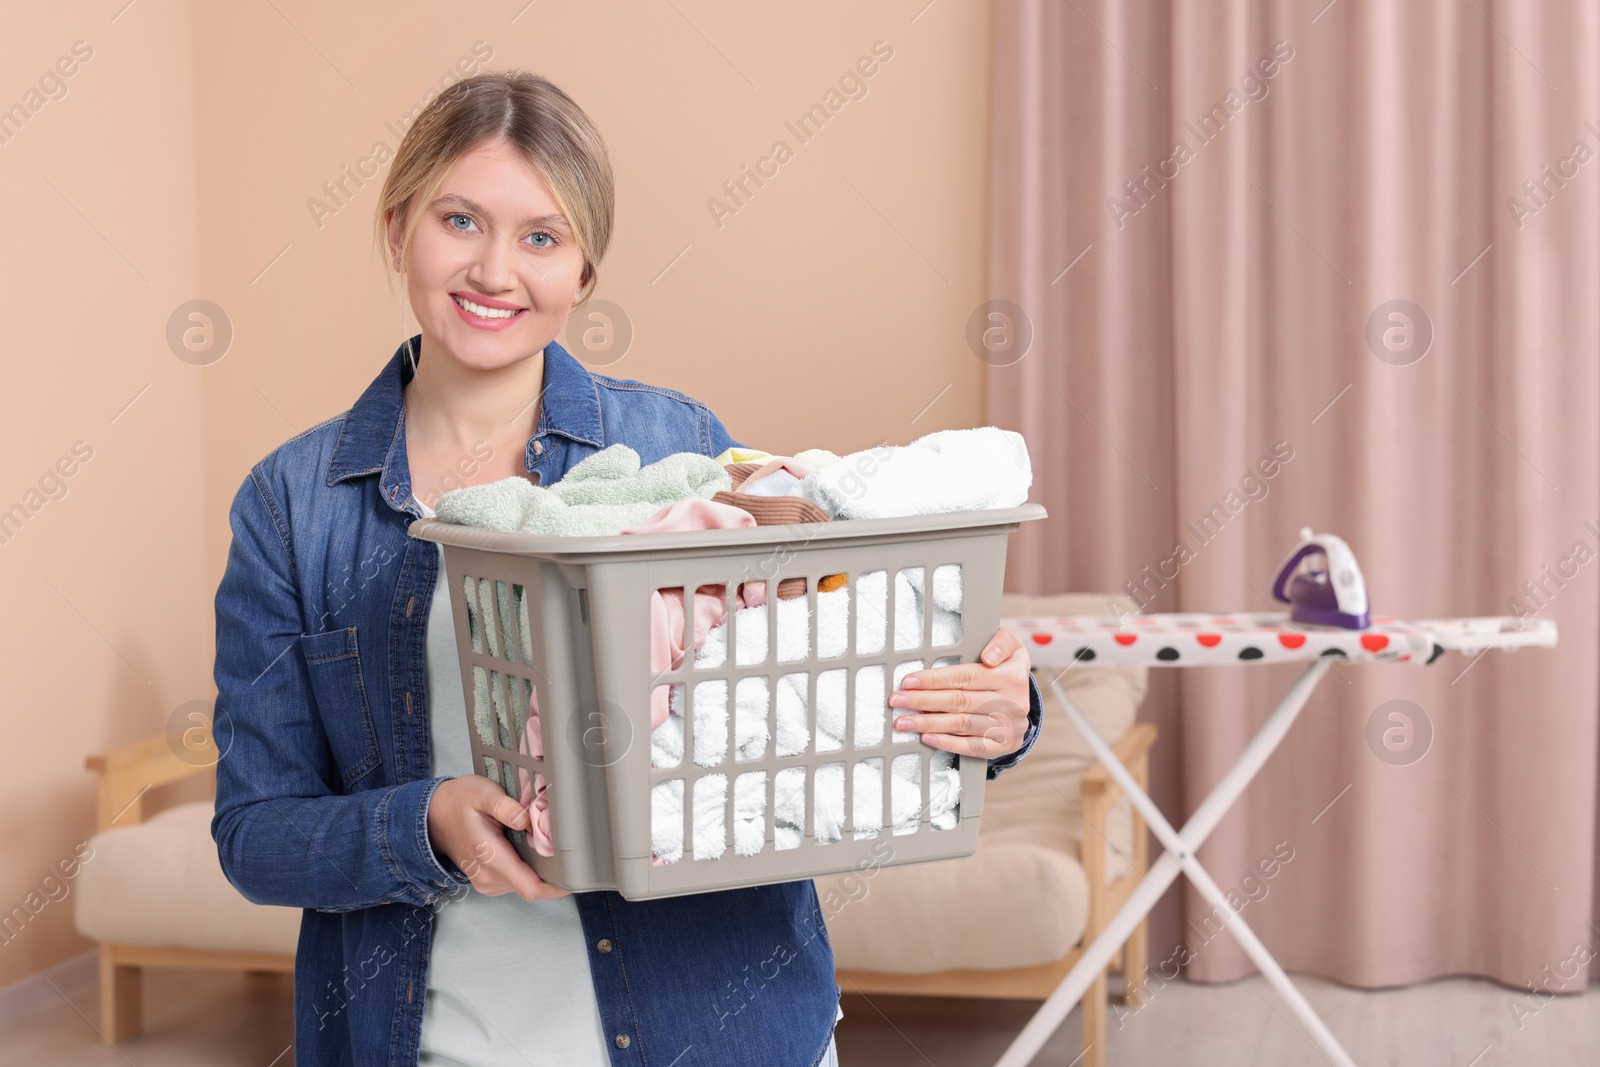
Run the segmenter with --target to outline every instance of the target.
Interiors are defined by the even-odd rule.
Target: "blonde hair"
[[[400,247],[401,262],[405,264],[413,236],[423,215],[412,207],[431,202],[455,162],[484,143],[504,139],[543,177],[571,226],[584,258],[578,303],[588,300],[598,283],[598,265],[609,243],[614,218],[614,180],[610,158],[601,134],[581,108],[561,89],[540,74],[518,70],[482,72],[454,84],[431,100],[404,135],[386,177],[375,214],[375,242],[381,253],[387,250],[387,216],[406,220]]]

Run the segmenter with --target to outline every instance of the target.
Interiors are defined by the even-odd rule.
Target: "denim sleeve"
[[[220,752],[212,833],[225,876],[250,902],[346,912],[392,901],[424,907],[470,882],[440,864],[427,835],[426,814],[432,793],[445,778],[431,778],[344,795],[334,793],[337,771],[315,704],[300,642],[302,614],[291,540],[283,513],[258,466],[238,489],[230,510],[231,542],[225,570],[215,598],[216,636],[214,679],[218,690],[212,728]]]
[[[1015,752],[988,760],[986,780],[992,781],[1004,770],[1014,765],[1024,757],[1036,742],[1042,723],[1042,698],[1040,688],[1031,669],[1029,673],[1030,697],[1030,704],[1027,729],[1025,733],[1022,746]]]
[[[705,454],[714,457],[731,447],[749,447],[734,439],[719,418],[706,407],[702,406],[705,422],[704,432],[709,442]]]

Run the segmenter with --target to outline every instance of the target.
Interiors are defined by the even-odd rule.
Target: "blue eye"
[[[542,248],[548,248],[552,247],[558,242],[554,235],[545,231],[537,231],[530,236],[535,238],[540,237],[547,238],[549,243],[535,244],[535,247]]]
[[[462,213],[452,213],[445,216],[445,220],[447,224],[454,219],[466,219],[470,222],[470,217]],[[458,232],[465,232],[458,227]]]

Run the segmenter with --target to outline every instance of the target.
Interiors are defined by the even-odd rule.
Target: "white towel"
[[[847,671],[826,666],[826,658],[842,656],[848,645],[850,588],[817,593],[819,661],[809,661],[809,607],[805,597],[777,601],[776,664],[808,662],[817,671],[815,752],[842,750],[848,701]],[[694,685],[694,763],[707,768],[727,761],[729,713],[726,679],[714,679]],[[768,680],[752,676],[736,684],[733,714],[737,759],[760,758],[770,744]],[[800,670],[780,676],[775,714],[777,756],[792,756],[806,751],[810,731],[806,711],[808,673]],[[735,851],[744,856],[760,851],[765,837],[765,772],[736,777],[734,815]],[[656,856],[669,863],[682,856],[683,781],[676,779],[656,784],[652,798],[652,833]],[[881,743],[891,710],[885,702],[883,664],[859,668],[853,745]],[[878,571],[856,577],[859,653],[883,652],[887,632],[886,572]],[[696,780],[695,836],[700,855],[720,855],[725,828],[726,774],[716,773]],[[923,629],[923,567],[896,572],[895,649],[910,649],[921,644]],[[796,847],[804,824],[804,768],[788,768],[778,773],[774,837],[778,848]],[[940,566],[933,574],[933,646],[953,644],[960,636],[961,578],[957,566]],[[819,841],[837,840],[843,823],[843,774],[841,765],[825,765],[816,771],[814,829]],[[941,828],[954,827],[961,783],[954,754],[937,750],[932,753],[931,818]],[[920,806],[920,762],[897,757],[891,764],[896,786],[890,792],[897,833],[916,828]],[[854,788],[857,830],[881,830],[882,768],[878,759],[856,764]],[[766,605],[737,610],[735,665],[752,665],[766,661],[769,637]],[[678,766],[684,757],[682,684],[672,687],[669,717],[651,734],[653,763],[657,768]],[[726,665],[726,623],[711,628],[694,657],[698,668]],[[893,684],[927,664],[917,660],[894,664]],[[921,738],[915,731],[891,731],[894,742],[915,745]],[[954,662],[954,656],[934,660],[935,664]]]
[[[1015,431],[987,426],[931,432],[904,446],[880,447],[853,453],[803,478],[797,492],[837,519],[863,519],[930,514],[1018,506],[1026,502],[1033,477],[1025,439]]]
[[[694,858],[720,858],[725,850],[727,776],[717,772],[695,781]],[[742,773],[735,778],[734,851],[742,857],[760,853],[765,842],[766,771]],[[658,784],[652,795],[653,849],[655,856],[669,865],[682,858],[683,822],[683,779]],[[795,767],[778,772],[775,791],[774,850],[799,848],[804,826],[804,768]],[[818,843],[838,842],[843,832],[843,765],[830,764],[817,768],[814,785],[813,832]],[[959,819],[960,776],[954,753],[935,751],[931,758],[929,822],[936,829],[954,829]],[[863,838],[877,836],[882,830],[882,762],[875,758],[855,765],[852,799],[855,816],[854,835]],[[897,757],[892,763],[891,812],[895,834],[916,832],[921,821],[920,759]]]

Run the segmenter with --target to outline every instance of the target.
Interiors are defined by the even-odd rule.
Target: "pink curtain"
[[[1202,850],[1202,859],[1286,968],[1374,987],[1463,973],[1541,987],[1581,943],[1600,955],[1595,914],[1597,625],[1600,591],[1600,16],[1596,2],[1284,0],[999,0],[996,6],[991,297],[1017,305],[1032,335],[1028,350],[990,356],[991,420],[1026,434],[1048,520],[1023,527],[1013,542],[1007,588],[1035,593],[1112,590],[1137,597],[1149,611],[1271,610],[1270,579],[1304,525],[1343,536],[1357,553],[1376,612],[1406,618],[1535,613],[1560,625],[1558,649],[1334,668],[1277,754]],[[1230,765],[1299,668],[1156,670],[1144,715],[1160,723],[1157,799],[1179,825]],[[1203,901],[1186,888],[1152,930],[1153,964],[1187,947],[1191,979],[1233,980],[1254,970],[1227,934],[1208,938]],[[1388,701],[1409,701],[1411,734],[1369,742],[1372,723],[1393,727]]]

